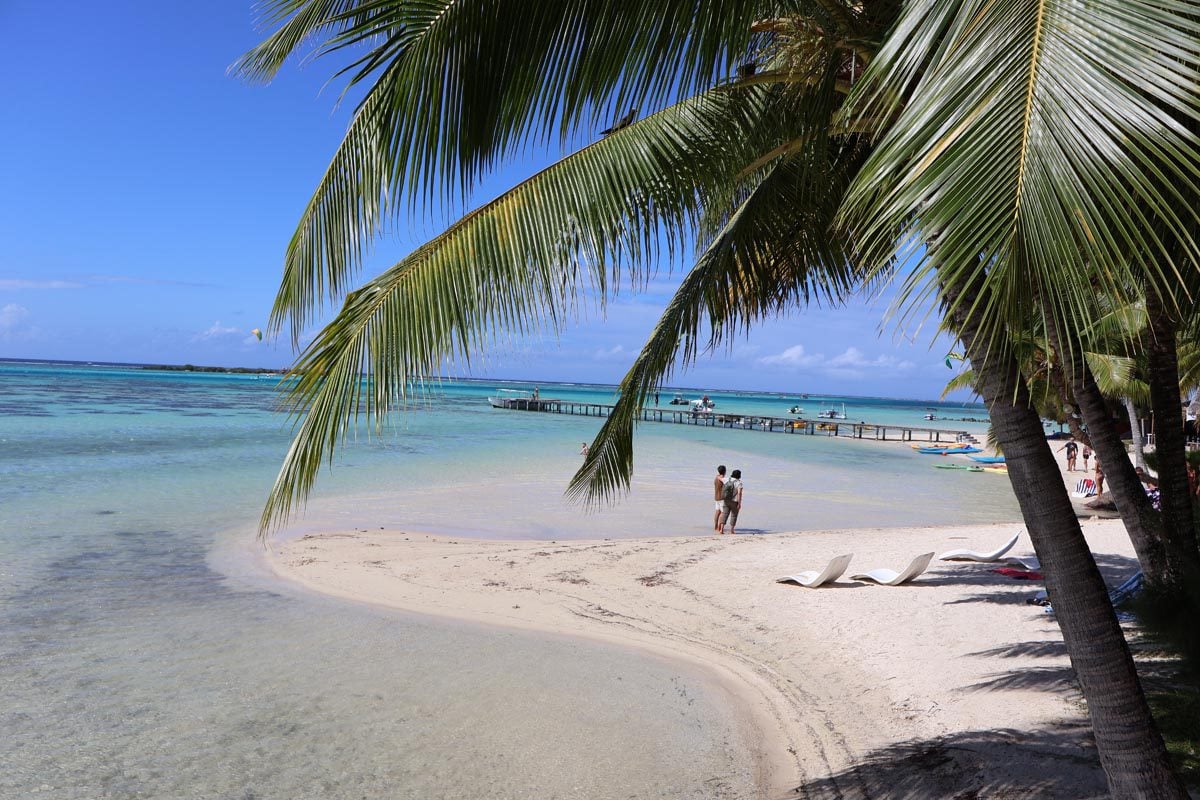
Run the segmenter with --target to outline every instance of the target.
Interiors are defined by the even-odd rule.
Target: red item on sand
[[[993,569],[990,571],[1018,580],[1043,580],[1044,576],[1039,572],[1006,567]]]

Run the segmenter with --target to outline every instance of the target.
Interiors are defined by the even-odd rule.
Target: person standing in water
[[[726,469],[726,465],[719,465],[717,468],[717,474],[713,480],[715,505],[714,520],[714,532],[719,534],[723,531],[720,523],[722,514],[724,510],[723,501],[723,489],[725,481]]]

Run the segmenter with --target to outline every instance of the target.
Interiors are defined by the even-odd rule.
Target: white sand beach
[[[898,570],[917,554],[966,547],[990,550],[1022,527],[1008,524],[839,530],[784,534],[575,541],[491,541],[430,535],[410,530],[332,530],[274,542],[270,559],[277,573],[322,593],[414,612],[583,637],[641,649],[702,666],[715,676],[745,716],[746,741],[758,743],[761,797],[971,796],[986,797],[1104,796],[1104,784],[1057,627],[1042,608],[1025,603],[1042,585],[993,573],[993,565],[937,562],[913,584],[892,589],[848,580],[817,590],[776,583],[775,577],[821,566],[842,552],[855,554],[849,572],[885,566]],[[1090,520],[1084,530],[1111,585],[1136,569],[1131,546],[1118,520]],[[1012,554],[1033,554],[1025,535]]]

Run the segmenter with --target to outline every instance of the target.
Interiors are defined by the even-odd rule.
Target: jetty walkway
[[[646,407],[641,410],[639,417],[640,421],[728,428],[779,433],[838,436],[862,439],[943,442],[956,442],[962,437],[969,435],[969,431],[898,425],[893,423],[881,424],[824,418],[808,419],[739,414],[727,414],[710,411],[696,411],[686,407]],[[495,408],[510,410],[585,416],[608,417],[611,413],[614,405],[545,398],[506,398],[488,397],[489,403]]]

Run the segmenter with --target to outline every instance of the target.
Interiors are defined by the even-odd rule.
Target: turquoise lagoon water
[[[188,797],[613,798],[753,796],[752,765],[733,708],[705,676],[647,656],[598,645],[374,610],[304,593],[267,576],[253,539],[256,517],[289,441],[288,425],[275,411],[274,380],[249,376],[160,372],[113,367],[0,362],[0,798]],[[498,383],[445,383],[383,435],[348,446],[291,532],[337,524],[390,526],[498,537],[644,536],[704,533],[710,521],[707,483],[717,460],[746,470],[748,502],[743,524],[751,532],[937,521],[1010,519],[1018,514],[1006,481],[995,476],[933,470],[908,448],[829,439],[649,424],[639,433],[637,475],[629,501],[611,510],[587,513],[564,502],[561,491],[599,420],[497,411],[485,402]],[[927,403],[847,400],[850,418],[920,424]],[[795,398],[711,392],[723,412],[781,413]],[[542,395],[604,401],[611,388],[542,385]],[[982,416],[981,409],[953,406],[945,415]]]

